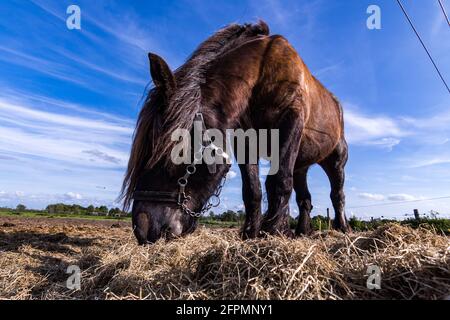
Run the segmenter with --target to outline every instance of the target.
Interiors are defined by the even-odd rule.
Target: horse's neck
[[[248,102],[251,96],[243,96],[236,100],[230,97],[235,95],[231,93],[229,94],[225,94],[223,99],[220,99],[220,103],[206,99],[204,101],[200,109],[204,117],[205,123],[207,129],[218,129],[224,133],[228,129],[235,129],[240,128],[240,120],[243,114],[247,112]]]

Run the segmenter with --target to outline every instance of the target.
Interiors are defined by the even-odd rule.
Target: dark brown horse
[[[347,146],[344,136],[342,108],[336,98],[314,78],[298,54],[284,37],[277,35],[269,36],[269,27],[263,22],[253,25],[232,25],[218,32],[201,44],[185,64],[173,73],[161,57],[149,53],[151,75],[155,86],[149,93],[138,120],[127,171],[123,186],[123,196],[127,207],[133,202],[132,216],[134,231],[139,243],[153,242],[164,236],[179,236],[193,231],[197,224],[196,213],[202,210],[219,185],[230,165],[218,165],[216,172],[211,173],[205,164],[200,164],[194,169],[185,165],[176,165],[171,162],[170,153],[176,142],[171,139],[172,132],[178,128],[191,130],[196,116],[202,113],[205,127],[218,129],[223,132],[229,128],[279,129],[279,171],[267,177],[266,183],[268,210],[262,217],[261,208],[262,195],[258,164],[240,164],[243,199],[245,206],[246,218],[242,233],[244,239],[255,237],[263,233],[292,235],[288,223],[289,199],[294,188],[300,210],[296,235],[311,234],[311,196],[307,186],[307,173],[310,166],[317,163],[324,169],[329,178],[331,186],[331,198],[335,211],[334,228],[346,232],[350,230],[344,212],[344,169],[347,159]],[[184,175],[189,181],[180,180]]]

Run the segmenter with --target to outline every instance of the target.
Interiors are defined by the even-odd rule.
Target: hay
[[[0,229],[0,297],[18,299],[243,299],[442,299],[450,294],[449,239],[433,231],[422,228],[416,230],[396,224],[388,224],[373,232],[352,234],[347,236],[334,232],[317,233],[312,237],[293,240],[277,237],[245,241],[239,240],[236,230],[217,230],[202,228],[188,237],[169,242],[161,241],[152,246],[140,247],[135,244],[129,228],[92,227],[82,226],[40,228],[40,238],[25,237],[28,242],[15,246],[15,250],[9,250],[3,239],[24,239],[17,228]],[[71,264],[79,265],[83,271],[80,291],[71,291],[65,288],[65,268]],[[381,290],[370,290],[366,288],[367,268],[371,265],[378,265],[382,271]],[[51,234],[66,234],[55,243],[45,243]]]

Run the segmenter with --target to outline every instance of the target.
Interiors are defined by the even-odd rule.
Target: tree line
[[[439,213],[431,210],[430,215],[419,215],[418,211],[414,209],[414,215],[401,221],[390,219],[383,217],[366,221],[353,217],[349,219],[349,224],[354,231],[364,231],[373,230],[387,223],[398,223],[416,228],[420,226],[428,225],[447,234],[450,234],[450,219],[439,218]],[[86,207],[75,204],[56,203],[48,205],[44,210],[28,210],[25,205],[19,204],[15,209],[17,213],[30,211],[37,212],[44,212],[50,214],[59,214],[97,216],[124,217],[130,216],[130,213],[123,212],[120,208],[109,208],[105,205],[99,206],[90,205]],[[212,211],[207,215],[200,218],[200,222],[204,223],[223,222],[231,223],[230,225],[238,226],[243,224],[245,217],[245,212],[241,210],[236,211],[228,210],[218,215]],[[326,230],[331,228],[332,220],[327,217],[321,215],[317,215],[311,218],[312,226],[314,230]],[[289,223],[292,229],[295,229],[297,222],[297,218],[290,216]],[[13,209],[7,208],[0,208],[0,211],[10,211]]]
[[[99,206],[90,205],[86,207],[75,204],[71,204],[57,203],[55,204],[50,204],[43,210],[30,210],[33,211],[40,211],[46,212],[50,214],[66,214],[100,216],[127,216],[128,214],[117,207],[113,208],[109,208],[105,205]],[[21,204],[16,206],[15,211],[20,212],[24,212],[29,211],[25,205]]]

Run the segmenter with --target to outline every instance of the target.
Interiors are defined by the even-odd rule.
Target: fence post
[[[414,209],[414,216],[416,220],[419,220],[420,218],[419,210],[418,209]]]
[[[328,230],[331,230],[331,221],[330,217],[329,208],[327,208],[327,218],[328,226]]]

